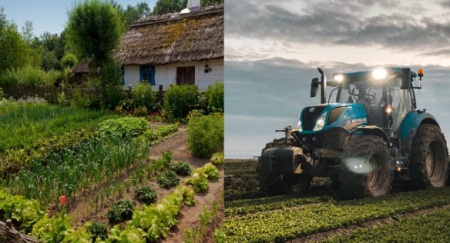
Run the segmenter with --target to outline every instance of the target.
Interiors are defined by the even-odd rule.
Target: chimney
[[[179,13],[181,14],[185,14],[193,12],[198,12],[200,9],[200,0],[188,0],[187,5],[188,6]]]

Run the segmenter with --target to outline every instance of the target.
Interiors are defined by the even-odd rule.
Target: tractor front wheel
[[[386,195],[390,190],[393,177],[393,166],[390,157],[389,151],[386,142],[378,136],[365,135],[353,139],[349,141],[346,147],[343,159],[340,165],[340,172],[339,177],[341,185],[341,191],[344,198],[349,199],[358,198],[366,196],[379,196]]]
[[[445,139],[440,129],[437,125],[429,124],[422,124],[413,139],[412,145],[411,164],[411,177],[412,179],[410,183],[414,188],[423,188],[432,187],[436,188],[445,186],[448,174],[448,163],[447,159],[448,153]]]

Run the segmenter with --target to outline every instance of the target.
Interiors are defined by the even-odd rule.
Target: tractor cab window
[[[339,93],[337,100],[338,103],[353,103],[362,104],[366,108],[367,116],[369,124],[383,126],[383,110],[379,104],[382,104],[383,90],[381,86],[369,86],[365,80],[362,80],[346,84],[340,88]]]

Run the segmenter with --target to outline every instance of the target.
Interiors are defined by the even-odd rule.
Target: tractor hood
[[[349,130],[357,126],[367,125],[367,115],[364,106],[360,104],[346,103],[334,103],[332,104],[324,104],[305,107],[300,114],[298,127],[300,134],[312,134],[321,132],[333,128],[340,127]]]

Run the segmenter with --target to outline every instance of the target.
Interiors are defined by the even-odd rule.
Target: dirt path
[[[183,206],[178,216],[179,224],[171,229],[167,237],[159,242],[182,242],[184,238],[184,230],[188,228],[193,229],[197,228],[200,224],[200,220],[199,216],[202,212],[205,204],[209,210],[214,201],[219,202],[222,197],[224,178],[223,166],[219,166],[220,174],[220,179],[215,182],[210,181],[208,192],[195,194],[196,205],[192,207]],[[200,167],[209,162],[209,159],[202,159],[193,157],[187,146],[187,131],[185,125],[180,125],[178,134],[159,143],[151,148],[149,160],[145,161],[145,163],[161,158],[163,153],[169,151],[173,152],[172,161],[180,161],[189,162],[192,169]],[[98,210],[90,212],[86,210],[91,206],[84,200],[75,204],[69,211],[69,215],[74,216],[73,223],[74,227],[82,226],[85,222],[101,222],[108,223],[106,216],[110,206],[116,201],[120,199],[124,199],[133,200],[134,195],[132,187],[130,191],[124,191],[121,196],[111,199],[105,204],[101,206]],[[158,201],[171,193],[175,189],[163,189],[154,181],[143,183],[151,186],[157,190],[158,197]],[[130,178],[132,174],[132,170],[123,174],[119,180],[122,182]],[[223,223],[223,206],[222,209],[222,216],[217,218],[220,222],[214,223],[218,225]],[[181,184],[184,184],[185,177],[180,177]],[[92,193],[89,197],[94,197],[96,193]]]
[[[368,229],[372,229],[381,226],[391,224],[398,221],[398,218],[411,218],[423,216],[442,210],[450,208],[450,203],[439,207],[428,208],[402,214],[396,218],[390,217],[368,221],[362,223],[357,225],[352,225],[345,227],[335,229],[306,236],[292,240],[286,242],[295,243],[313,242],[326,240],[339,235],[350,235],[354,231],[361,228]]]

